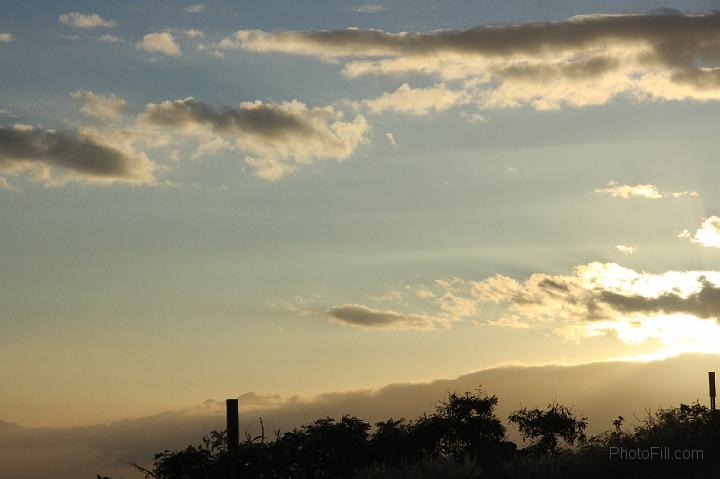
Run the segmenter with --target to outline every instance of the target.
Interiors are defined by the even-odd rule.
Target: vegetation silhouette
[[[478,389],[475,393],[451,394],[436,404],[435,411],[411,421],[392,418],[372,425],[354,416],[344,416],[338,420],[325,417],[283,434],[276,430],[274,440],[267,441],[263,431],[257,438],[247,435],[235,450],[228,450],[227,433],[214,431],[199,445],[156,454],[150,468],[133,465],[149,479],[322,479],[447,478],[451,479],[490,478],[506,479],[535,478],[582,478],[709,477],[720,472],[720,419],[716,413],[697,403],[647,413],[632,430],[623,429],[624,418],[618,417],[613,423],[613,429],[592,437],[586,436],[587,418],[577,415],[570,407],[554,402],[543,409],[522,408],[509,415],[509,423],[517,428],[524,440],[522,449],[507,439],[506,428],[494,412],[499,399]],[[97,479],[111,479],[98,474]]]

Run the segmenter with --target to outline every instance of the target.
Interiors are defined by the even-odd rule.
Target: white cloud
[[[613,181],[609,181],[606,188],[598,188],[593,191],[597,193],[607,194],[615,198],[629,199],[632,198],[659,199],[663,197],[655,185],[649,184],[624,185]]]
[[[59,16],[60,23],[75,28],[87,29],[104,28],[112,28],[116,26],[116,22],[113,20],[106,20],[96,14],[85,14],[77,12],[70,12]]]
[[[200,3],[198,4],[189,5],[183,9],[185,12],[192,13],[201,13],[205,12],[206,6],[205,8],[205,3]]]
[[[396,146],[397,144],[396,140],[393,134],[389,132],[386,132],[384,135],[386,138],[389,144]]]
[[[380,4],[373,4],[368,3],[351,9],[355,12],[360,13],[365,13],[369,14],[381,12],[385,10],[384,6]]]
[[[126,100],[113,94],[106,96],[100,95],[88,90],[79,90],[74,92],[70,93],[71,97],[81,102],[81,111],[90,116],[99,119],[109,120],[118,118],[122,114],[126,107]]]
[[[185,32],[182,33],[189,38],[195,39],[204,37],[204,33],[201,31],[197,29],[191,29],[183,31]]]
[[[442,84],[427,88],[412,88],[405,82],[395,91],[391,93],[385,93],[376,99],[366,100],[362,102],[372,113],[380,113],[389,111],[416,115],[420,116],[433,112],[440,112],[468,101],[468,95],[461,91],[453,91],[447,88]]]
[[[704,247],[720,248],[720,217],[716,216],[711,216],[704,219],[699,229],[693,234],[687,230],[685,230],[678,236],[681,238],[689,238],[691,242],[698,244]]]
[[[0,33],[0,43],[8,43],[13,41],[14,39],[13,35],[10,33]]]
[[[149,53],[157,53],[169,56],[181,56],[181,50],[179,45],[171,33],[167,32],[156,32],[154,33],[146,34],[141,42],[138,42],[137,47]]]
[[[635,247],[621,244],[619,244],[615,246],[615,247],[619,252],[625,255],[629,255],[634,254],[637,250]]]
[[[651,184],[639,184],[631,185],[621,184],[614,181],[610,181],[605,188],[596,188],[594,192],[603,194],[607,194],[615,198],[629,199],[634,198],[654,199],[669,198],[696,197],[700,195],[695,191],[667,192],[660,192],[656,186]]]
[[[122,39],[116,36],[110,34],[106,34],[99,37],[98,36],[98,41],[102,43],[123,43]]]
[[[366,119],[360,114],[351,120],[345,120],[343,113],[331,107],[321,107],[311,108],[299,101],[275,103],[245,102],[236,107],[229,107],[219,110],[190,98],[147,105],[145,112],[139,118],[139,123],[152,127],[161,128],[181,134],[194,136],[206,143],[213,140],[227,142],[230,147],[246,153],[245,164],[259,177],[273,182],[302,165],[325,159],[341,161],[353,154],[360,145],[366,142],[366,134],[369,129]]]

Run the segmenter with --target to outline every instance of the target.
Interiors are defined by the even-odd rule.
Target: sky
[[[28,426],[71,427],[139,417],[247,393],[305,396],[454,377],[500,364],[574,364],[621,359],[657,359],[683,353],[720,353],[720,215],[717,154],[720,105],[720,17],[717,2],[593,1],[318,1],[152,2],[7,1],[0,4],[0,377],[0,419]]]

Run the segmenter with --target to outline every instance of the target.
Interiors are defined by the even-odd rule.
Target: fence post
[[[708,372],[709,388],[710,404],[710,408],[713,414],[716,409],[716,392],[715,375],[715,371],[711,372]]]
[[[228,450],[231,452],[237,451],[239,444],[239,422],[238,399],[227,399],[226,402],[227,432]]]

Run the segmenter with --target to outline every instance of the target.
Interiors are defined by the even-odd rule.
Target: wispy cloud
[[[113,94],[106,96],[100,95],[88,90],[79,90],[70,93],[71,97],[77,100],[81,103],[81,111],[90,116],[99,119],[109,120],[118,118],[122,114],[126,107],[126,100]]]
[[[98,37],[98,41],[102,43],[123,43],[124,41],[120,38],[116,36],[109,34],[105,34]]]
[[[200,4],[196,4],[190,5],[182,9],[186,12],[191,13],[201,13],[205,12],[206,8],[205,3],[198,3]]]
[[[385,10],[384,6],[380,4],[375,4],[367,3],[360,6],[355,7],[351,10],[358,13],[364,13],[368,14],[377,13],[381,12]]]
[[[691,197],[696,197],[700,195],[694,191],[670,192],[660,192],[656,186],[652,184],[637,184],[633,185],[621,184],[614,181],[610,181],[605,188],[595,188],[594,193],[606,194],[614,198],[629,199],[635,198],[650,199],[672,198]]]
[[[59,16],[60,23],[73,28],[87,29],[106,28],[113,28],[118,24],[113,20],[107,20],[98,15],[93,13],[86,14],[78,12],[70,12]]]
[[[386,132],[384,135],[390,145],[396,146],[397,144],[396,140],[393,134],[389,132]]]
[[[637,250],[635,247],[622,244],[619,244],[615,246],[616,250],[625,255],[629,255],[634,254]]]

